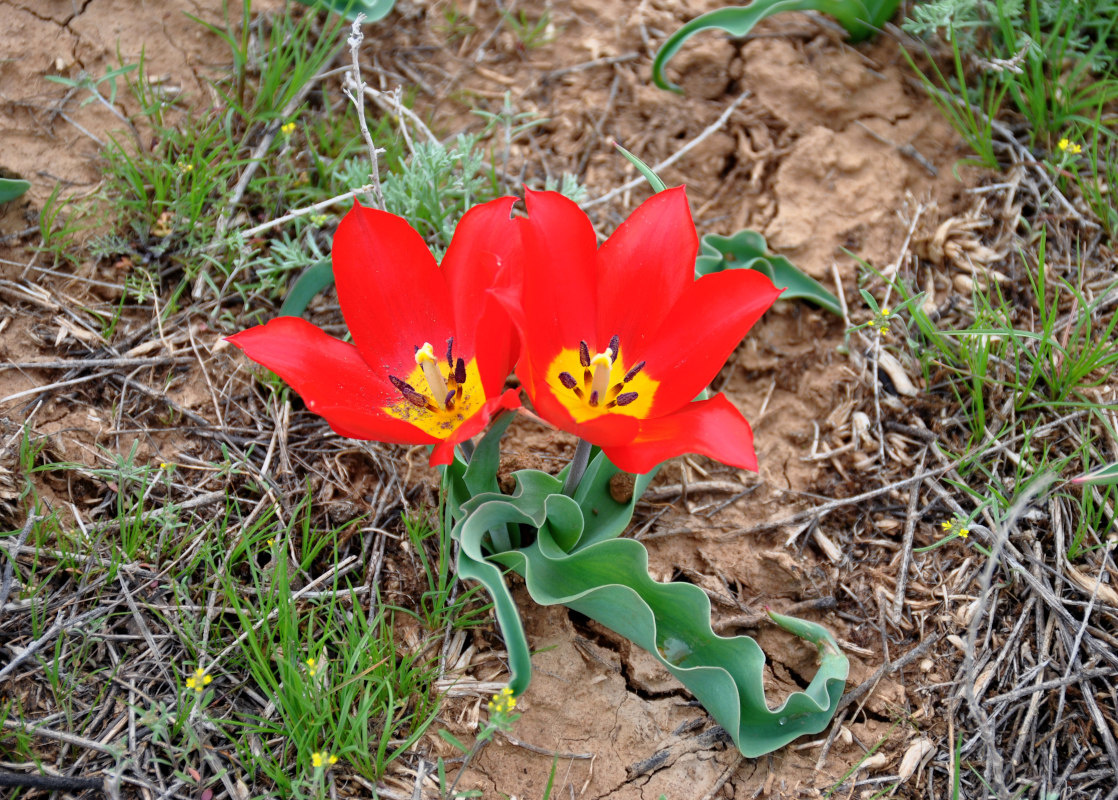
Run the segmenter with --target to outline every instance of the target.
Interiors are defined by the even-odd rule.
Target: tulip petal
[[[638,436],[629,444],[603,447],[603,451],[613,464],[622,470],[634,473],[646,473],[667,459],[687,453],[693,453],[708,456],[728,465],[756,471],[757,464],[751,427],[738,409],[721,393],[710,399],[689,403],[676,412],[663,417],[641,421]]]
[[[355,346],[335,339],[302,318],[280,317],[265,324],[238,333],[227,338],[251,359],[276,373],[302,397],[310,411],[325,418],[338,434],[359,439],[372,439],[395,443],[422,444],[436,441],[433,437],[411,424],[385,415],[381,408],[398,394],[387,380],[385,374],[368,366]]]
[[[449,292],[446,281],[421,236],[400,217],[356,204],[339,225],[334,238],[332,257],[337,292],[344,317],[357,347],[369,365],[395,373],[414,368],[414,349],[429,341],[439,353],[453,333],[453,319]]]
[[[512,371],[519,349],[519,341],[505,308],[488,293],[494,288],[519,292],[521,259],[520,224],[510,216],[516,197],[505,197],[471,208],[459,222],[441,266],[453,303],[455,323],[455,352],[468,360],[476,355],[482,385],[488,397],[496,394]]]
[[[775,288],[768,277],[755,270],[733,270],[707,275],[688,286],[655,333],[641,358],[646,361],[649,375],[660,382],[653,402],[651,416],[661,416],[680,408],[697,396],[713,379],[742,339],[761,315],[771,306],[782,290]]]
[[[453,460],[455,446],[479,433],[493,417],[502,411],[513,411],[521,406],[519,389],[509,389],[496,397],[488,399],[480,410],[461,424],[447,439],[436,442],[433,448],[429,462],[432,467],[448,464]]]
[[[591,348],[600,351],[606,347],[608,340],[601,343],[590,341],[597,333],[596,316],[597,245],[593,228],[588,217],[574,202],[556,192],[534,192],[526,190],[528,217],[522,224],[524,269],[522,301],[527,323],[522,332],[525,351],[538,353],[538,359],[549,359],[566,347],[577,347],[580,340],[587,340]]]
[[[683,186],[657,193],[643,203],[620,225],[599,250],[598,305],[598,341],[608,342],[614,334],[619,336],[626,363],[633,364],[642,359],[648,342],[679,298],[694,280],[694,266],[699,243]]]

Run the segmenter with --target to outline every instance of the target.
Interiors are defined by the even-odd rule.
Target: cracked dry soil
[[[583,0],[520,3],[528,15],[550,14],[554,41],[528,50],[485,3],[460,3],[480,34],[449,40],[441,21],[448,2],[401,0],[387,22],[369,27],[363,53],[381,87],[418,86],[416,108],[441,136],[483,127],[473,108],[497,111],[508,92],[513,108],[548,120],[512,145],[507,169],[535,186],[544,176],[573,171],[597,198],[636,174],[609,146],[616,139],[653,165],[695,138],[744,92],[747,97],[722,126],[661,175],[669,184],[686,183],[700,233],[759,229],[774,248],[832,288],[837,277],[853,305],[857,274],[845,247],[880,268],[898,257],[915,202],[938,203],[945,214],[964,186],[951,173],[961,147],[932,104],[910,86],[899,50],[888,40],[854,50],[809,18],[791,13],[769,21],[744,43],[709,34],[694,41],[671,64],[684,96],[663,93],[648,82],[650,58],[664,34],[715,2]],[[700,458],[666,466],[657,485],[709,479],[744,480],[748,492],[729,504],[702,494],[645,504],[639,516],[656,578],[696,582],[712,595],[716,630],[754,635],[770,658],[765,677],[771,703],[807,682],[815,667],[812,650],[755,618],[762,607],[818,606],[803,615],[829,626],[851,648],[850,688],[866,680],[883,661],[878,628],[858,620],[853,577],[858,563],[833,563],[804,533],[738,534],[799,507],[801,493],[828,494],[841,481],[829,461],[804,461],[818,426],[830,431],[848,424],[860,380],[838,354],[844,324],[804,304],[778,303],[741,346],[716,383],[754,424],[761,471],[755,480]],[[905,673],[881,680],[817,767],[819,743],[798,743],[763,759],[743,759],[716,736],[701,734],[707,715],[651,657],[600,627],[559,608],[534,607],[519,591],[536,670],[514,736],[538,749],[560,752],[555,796],[591,798],[815,797],[846,772],[902,713],[918,718],[932,713],[918,691],[920,676]],[[125,0],[0,0],[0,168],[33,181],[28,201],[0,217],[0,236],[37,222],[37,211],[57,181],[70,193],[89,193],[99,183],[99,143],[122,125],[110,110],[43,79],[48,75],[102,74],[120,59],[133,64],[144,52],[150,74],[196,109],[213,103],[205,78],[228,66],[227,49],[183,12],[219,23],[222,9],[216,0],[140,2]],[[463,785],[489,796],[541,797],[553,758],[498,738],[476,760]],[[557,469],[571,452],[570,437],[519,421],[506,440],[511,462]],[[106,435],[52,399],[36,418],[36,432],[55,435],[65,457],[80,459]],[[454,734],[469,737],[481,699],[450,700],[443,718]],[[599,230],[608,233],[648,191],[642,186],[594,212]],[[500,681],[500,665],[480,648],[474,678]],[[8,333],[4,356],[42,357],[43,349],[14,341]],[[181,402],[201,414],[210,413],[204,393]],[[26,389],[24,376],[5,375],[4,392]],[[221,334],[199,332],[208,350]],[[413,478],[432,482],[432,474],[417,466]],[[134,113],[122,91],[116,109]],[[445,744],[433,735],[425,744],[435,752]],[[97,275],[102,265],[84,264],[82,274]],[[270,14],[283,5],[274,1],[256,9]]]

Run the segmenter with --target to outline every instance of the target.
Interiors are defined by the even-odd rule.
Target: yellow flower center
[[[549,366],[546,375],[547,381],[577,423],[581,423],[609,413],[615,413],[641,418],[648,417],[659,382],[649,377],[644,371],[645,361],[628,366],[624,361],[618,336],[614,336],[606,350],[591,356],[587,342],[581,341],[578,350],[569,348],[562,350]]]
[[[432,343],[426,342],[415,350],[415,368],[404,378],[390,375],[389,380],[402,396],[384,408],[388,415],[408,422],[436,438],[445,439],[464,421],[477,412],[484,404],[485,396],[475,358],[467,362],[461,357],[455,359],[453,353],[453,339],[449,339],[444,366],[435,355]]]

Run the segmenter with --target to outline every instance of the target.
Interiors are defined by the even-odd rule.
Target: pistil
[[[455,394],[454,390],[449,390],[446,381],[439,368],[439,359],[435,356],[431,343],[427,342],[415,352],[415,363],[420,366],[425,377],[434,400],[440,409],[445,409]]]
[[[593,371],[593,377],[589,402],[590,406],[596,406],[604,399],[609,386],[610,373],[613,363],[612,350],[597,354],[591,359],[590,365]]]

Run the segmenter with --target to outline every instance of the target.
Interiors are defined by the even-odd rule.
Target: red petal
[[[481,409],[471,417],[467,419],[445,440],[439,441],[434,445],[429,462],[432,467],[451,463],[455,446],[479,433],[489,423],[490,419],[501,411],[518,409],[521,405],[519,389],[508,389],[499,396],[487,400]]]
[[[695,260],[698,247],[698,237],[690,214],[684,189],[680,187],[655,194],[636,209],[599,250],[598,305],[598,341],[605,344],[615,334],[619,335],[626,363],[632,365],[643,358],[649,336],[654,334],[677,300],[694,280]]]
[[[659,418],[640,421],[640,434],[629,444],[603,448],[606,455],[615,466],[627,472],[646,473],[667,459],[687,453],[706,455],[731,466],[757,471],[757,464],[751,427],[734,405],[723,395],[719,394],[708,400],[690,403],[675,413]]]
[[[414,369],[414,348],[430,341],[439,353],[454,331],[449,291],[444,278],[421,236],[400,217],[356,204],[338,226],[333,243],[333,269],[342,311],[357,346],[368,364],[395,372]]]
[[[459,222],[442,264],[442,270],[451,295],[455,321],[455,353],[463,355],[467,361],[476,354],[482,385],[488,396],[496,395],[512,370],[518,350],[518,339],[506,311],[488,292],[494,287],[519,290],[522,262],[519,223],[509,217],[516,198],[506,197],[470,209]]]
[[[672,308],[641,356],[647,363],[646,372],[661,383],[656,392],[651,416],[661,416],[676,410],[692,400],[715,376],[738,344],[761,315],[770,307],[782,290],[776,289],[769,278],[757,271],[738,269],[707,275],[690,285]]]
[[[596,307],[597,249],[594,231],[589,219],[574,202],[558,193],[526,191],[527,220],[522,223],[524,270],[522,301],[527,323],[522,333],[524,349],[528,352],[536,351],[542,357],[557,353],[565,347],[576,348],[581,340],[587,340],[592,349],[603,349],[609,341],[599,343],[590,340],[596,336]]]
[[[396,393],[382,372],[370,368],[353,345],[337,340],[300,317],[279,317],[264,325],[252,328],[227,338],[250,358],[276,373],[302,397],[311,411],[325,418],[337,433],[353,438],[416,444],[433,442],[434,438],[409,423],[386,416],[381,409]]]

